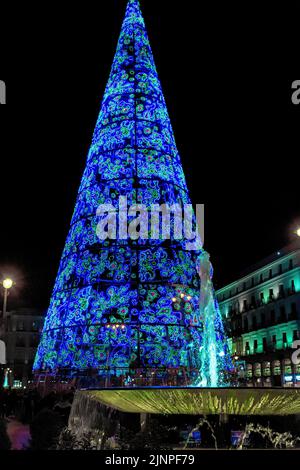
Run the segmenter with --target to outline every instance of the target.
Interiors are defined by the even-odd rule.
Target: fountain
[[[117,217],[121,226],[127,207],[142,203],[148,208],[154,205],[187,205],[191,203],[185,178],[138,0],[129,0],[116,54],[95,130],[70,227],[34,365],[35,379],[45,387],[71,383],[77,390],[70,419],[70,427],[84,430],[99,428],[105,430],[115,411],[144,414],[239,415],[286,415],[300,413],[300,389],[256,389],[231,387],[232,363],[212,280],[213,271],[208,254],[203,250],[201,242],[190,251],[183,240],[174,235],[169,239],[130,239],[128,233],[121,239],[103,239],[98,238],[100,218],[98,209],[101,204]],[[120,200],[126,199],[126,210],[120,208]]]

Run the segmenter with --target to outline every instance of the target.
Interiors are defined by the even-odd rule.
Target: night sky
[[[238,276],[240,271],[293,240],[293,231],[300,221],[299,172],[299,128],[300,108],[291,103],[291,83],[299,77],[295,68],[299,59],[296,39],[298,11],[284,10],[282,5],[263,8],[252,4],[212,6],[195,8],[202,1],[140,0],[158,71],[162,84],[193,204],[205,203],[205,247],[211,254],[215,270],[215,283],[217,288]],[[1,48],[0,79],[7,83],[7,105],[0,107],[1,205],[0,256],[0,275],[11,275],[17,282],[10,299],[10,306],[19,305],[47,308],[73,210],[78,188],[116,47],[127,0],[102,0],[98,2],[70,3],[70,9],[62,10],[61,3],[52,2],[34,7],[27,5],[3,12],[0,38]]]

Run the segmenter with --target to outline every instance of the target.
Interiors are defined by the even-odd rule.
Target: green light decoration
[[[9,388],[8,372],[8,370],[6,370],[5,373],[4,379],[3,388]]]
[[[229,380],[228,373],[233,367],[225,334],[222,320],[212,281],[213,273],[213,268],[211,263],[209,254],[203,250],[197,261],[197,269],[201,283],[199,302],[200,318],[203,324],[203,342],[200,349],[200,374],[194,385],[198,387],[220,387],[229,385]]]
[[[142,389],[122,389],[76,392],[80,394],[84,394],[92,400],[99,401],[103,404],[123,412],[132,413],[138,413],[161,414],[214,415],[224,414],[233,415],[288,415],[300,413],[300,390],[294,389],[265,389],[255,388],[251,389],[233,388],[150,388]]]

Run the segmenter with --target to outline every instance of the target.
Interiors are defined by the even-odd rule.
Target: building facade
[[[300,387],[300,366],[295,359],[296,346],[295,342],[300,340],[300,241],[296,240],[295,242],[284,248],[250,269],[238,280],[218,290],[217,295],[223,317],[226,321],[229,345],[232,355],[235,355],[244,370],[243,377],[244,383],[248,386],[271,386]]]
[[[6,345],[6,381],[7,385],[17,387],[26,386],[32,375],[33,362],[38,345],[44,322],[44,313],[36,309],[26,308],[23,308],[8,312],[5,321],[5,330],[4,341]]]

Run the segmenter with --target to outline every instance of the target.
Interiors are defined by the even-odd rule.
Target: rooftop
[[[268,256],[256,263],[250,266],[246,269],[242,271],[236,280],[224,286],[217,291],[219,292],[228,288],[233,285],[238,281],[240,281],[259,270],[263,268],[267,268],[271,264],[284,258],[300,250],[300,238],[282,248]]]

